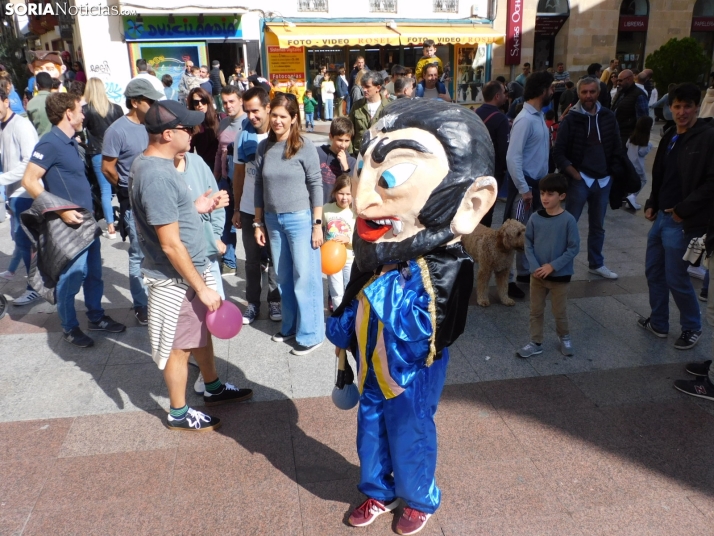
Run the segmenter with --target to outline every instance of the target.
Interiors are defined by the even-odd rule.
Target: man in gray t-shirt
[[[149,293],[148,331],[154,360],[162,371],[169,391],[170,409],[166,425],[171,430],[198,431],[213,430],[220,426],[220,420],[188,407],[186,400],[187,367],[189,356],[193,355],[204,379],[204,404],[208,406],[252,398],[252,391],[222,383],[217,374],[211,336],[208,332],[206,318],[209,311],[215,311],[222,305],[206,254],[202,219],[198,214],[224,208],[218,197],[210,197],[205,193],[195,200],[188,187],[174,167],[174,158],[189,150],[191,136],[195,127],[204,121],[204,113],[188,110],[176,101],[156,101],[145,114],[144,123],[149,136],[149,144],[146,150],[134,160],[129,175],[129,195],[135,218],[138,241],[145,256],[142,265]]]
[[[102,172],[109,182],[116,186],[120,210],[120,221],[125,226],[121,236],[129,236],[129,281],[133,304],[134,314],[140,325],[148,325],[148,296],[141,272],[142,253],[137,241],[132,211],[130,206],[127,187],[130,168],[134,160],[148,146],[148,135],[143,124],[145,115],[152,103],[165,95],[156,91],[147,79],[133,79],[127,86],[125,93],[127,100],[128,113],[111,124],[105,133],[102,150]]]

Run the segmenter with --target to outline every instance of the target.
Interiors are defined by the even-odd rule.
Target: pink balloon
[[[236,305],[229,301],[223,300],[221,305],[217,311],[209,311],[206,316],[207,327],[211,334],[220,339],[230,339],[236,336],[240,331],[242,327],[243,321],[242,313]]]

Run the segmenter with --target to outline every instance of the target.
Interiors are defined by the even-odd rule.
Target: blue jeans
[[[114,219],[112,203],[112,189],[111,185],[104,175],[101,170],[102,158],[101,154],[91,155],[91,163],[101,191],[101,202],[104,218],[107,224],[114,224]]]
[[[87,309],[87,316],[90,322],[99,322],[105,314],[101,304],[103,293],[102,267],[100,239],[96,238],[89,246],[67,265],[60,275],[56,288],[56,295],[57,309],[63,330],[66,333],[79,326],[76,314],[74,302],[79,291],[83,286],[85,302]]]
[[[265,222],[269,236],[272,256],[282,303],[282,322],[281,333],[288,335],[295,333],[297,343],[304,346],[312,346],[324,340],[325,326],[324,317],[320,250],[312,248],[312,221],[310,209],[297,212],[277,214],[265,212]]]
[[[229,194],[229,204],[225,209],[226,214],[224,228],[221,240],[226,246],[226,251],[223,255],[223,263],[228,267],[232,269],[236,269],[236,256],[235,252],[236,240],[236,232],[232,224],[232,219],[234,211],[234,202],[232,185],[232,181],[227,178],[222,178],[218,183],[218,190],[226,190]]]
[[[126,210],[124,218],[129,237],[130,244],[129,249],[129,276],[130,290],[132,297],[134,308],[141,307],[148,307],[148,297],[141,270],[141,263],[144,257],[140,247],[132,212],[131,210]]]
[[[578,180],[570,178],[566,201],[566,209],[578,222],[587,201],[588,207],[588,261],[590,269],[596,269],[604,266],[604,259],[602,252],[605,237],[604,222],[606,212],[609,201],[609,196],[612,185],[612,177],[604,188],[600,187],[599,183],[596,179],[589,189],[584,180]]]
[[[325,99],[323,102],[323,120],[333,120],[333,109],[334,103],[333,99]]]
[[[659,332],[669,332],[669,293],[671,293],[680,312],[681,330],[701,331],[701,320],[698,300],[687,271],[689,263],[682,258],[685,253],[691,237],[685,236],[682,223],[675,223],[671,214],[659,211],[653,225],[648,234],[645,269],[648,284],[651,310],[651,326]]]
[[[28,276],[30,267],[32,243],[27,235],[21,227],[20,218],[20,214],[31,207],[33,203],[33,198],[17,197],[11,197],[9,200],[9,207],[12,214],[11,225],[11,236],[15,243],[15,248],[17,255],[14,253],[7,271],[16,272],[19,265],[19,261],[22,260]],[[33,290],[28,281],[26,290]]]
[[[305,120],[306,128],[310,127],[314,127],[314,112],[307,113],[306,111],[305,116]]]

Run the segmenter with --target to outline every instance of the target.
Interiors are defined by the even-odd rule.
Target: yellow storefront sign
[[[268,46],[268,71],[271,79],[287,80],[289,78],[295,78],[301,82],[305,82],[305,53],[303,47],[288,47]]]

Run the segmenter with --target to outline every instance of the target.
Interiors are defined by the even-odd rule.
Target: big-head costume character
[[[35,51],[30,51],[31,61],[29,68],[35,77],[40,72],[47,72],[52,78],[62,80],[66,69],[59,51],[49,51],[39,50]],[[37,88],[35,85],[35,95],[37,92]]]
[[[356,265],[341,305],[327,321],[327,337],[339,348],[349,348],[357,363],[356,383],[361,394],[358,421],[357,447],[361,465],[360,491],[370,498],[349,517],[353,524],[392,507],[401,499],[406,507],[403,515],[421,515],[423,522],[440,506],[440,491],[434,480],[437,447],[434,417],[445,378],[449,355],[448,348],[463,331],[473,284],[473,262],[460,243],[460,236],[471,233],[495,201],[497,188],[493,175],[494,151],[487,129],[477,115],[464,107],[439,101],[402,99],[387,106],[382,117],[364,136],[353,182],[353,205],[358,219],[353,243]]]

